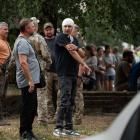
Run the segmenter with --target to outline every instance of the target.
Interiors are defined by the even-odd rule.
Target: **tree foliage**
[[[69,17],[73,18],[76,23],[80,26],[84,36],[90,42],[94,42],[98,44],[104,42],[108,42],[112,44],[118,42],[122,40],[138,45],[140,41],[140,7],[139,9],[140,1],[138,0],[69,0],[71,1],[65,0],[36,0],[32,1],[26,0],[0,0],[1,5],[0,6],[0,20],[8,22],[10,24],[10,28],[13,28],[17,27],[19,20],[24,17],[30,17],[34,16],[38,17],[41,21],[41,26],[44,22],[49,21],[53,23],[55,28],[61,27],[61,23],[64,18]]]

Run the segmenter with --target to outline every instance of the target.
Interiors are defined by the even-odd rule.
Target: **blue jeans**
[[[65,127],[65,129],[73,129],[73,125],[72,118],[75,99],[76,89],[76,84],[77,78],[75,77],[65,76],[61,76],[63,77],[59,77],[60,91],[60,106],[57,108],[59,108],[57,114],[56,124],[56,128],[63,129]],[[65,122],[65,126],[63,124],[64,120]]]

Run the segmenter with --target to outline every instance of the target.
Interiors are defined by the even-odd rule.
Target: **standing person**
[[[100,48],[97,48],[97,65],[96,78],[97,86],[97,90],[104,90],[104,85],[105,75],[106,67],[105,69],[105,64],[103,59],[104,53],[104,51],[102,47],[98,47]]]
[[[123,56],[122,60],[118,65],[116,69],[116,73],[115,84],[115,90],[118,91],[128,90],[129,88],[129,80],[130,78],[133,83],[134,82],[133,79],[136,78],[134,75],[131,75],[131,78],[130,76],[131,66],[132,63],[134,59],[133,52],[130,50],[126,50],[123,52]],[[136,82],[135,84],[137,85]]]
[[[112,51],[116,59],[116,64],[117,66],[120,62],[122,58],[122,54],[120,53],[119,52],[118,48],[116,46],[115,49],[114,47]]]
[[[57,106],[57,101],[58,85],[58,78],[55,67],[55,62],[54,45],[55,37],[54,32],[54,28],[52,24],[53,23],[46,23],[45,22],[44,27],[45,40],[48,46],[50,54],[51,54],[52,64],[49,66],[47,66],[47,122],[50,123],[55,123],[55,114]]]
[[[60,92],[60,104],[59,109],[57,113],[56,123],[56,127],[54,131],[53,130],[53,135],[57,136],[68,135],[79,136],[80,134],[73,129],[72,114],[73,116],[74,99],[76,91],[76,84],[78,72],[78,63],[80,63],[82,65],[86,72],[90,71],[90,69],[84,62],[80,56],[81,51],[78,47],[78,42],[76,38],[72,36],[71,35],[72,30],[74,25],[74,21],[72,19],[68,18],[65,18],[62,23],[62,27],[63,33],[57,36],[55,42],[55,50],[56,70],[59,78]],[[65,131],[62,130],[64,130],[64,126],[63,122],[65,121]]]
[[[41,36],[38,32],[38,26],[39,20],[35,17],[31,17],[31,19],[33,22],[35,26],[35,31],[32,36],[29,37],[29,39],[38,57],[39,62],[42,70],[45,75],[46,75],[46,64],[50,65],[52,61],[51,60],[50,52],[48,51],[48,47],[45,40],[43,36]],[[45,88],[38,89],[37,100],[38,98],[38,106],[37,111],[38,115],[37,119],[40,125],[41,124],[46,125],[47,123],[47,86],[43,87]],[[45,77],[46,79],[46,84],[48,80],[47,81],[47,76]]]
[[[74,124],[79,125],[82,123],[82,119],[84,111],[84,103],[83,90],[83,86],[82,73],[83,75],[82,67],[83,66],[79,65],[79,69],[78,73],[77,82],[76,92],[75,101],[75,105],[74,120]],[[71,35],[77,38],[81,43],[80,45],[83,45],[82,41],[80,41],[81,39],[79,36],[79,26],[75,24],[72,31]],[[85,55],[83,51],[83,55],[82,57],[84,60]]]
[[[37,139],[33,133],[32,130],[32,125],[35,117],[37,113],[37,90],[35,85],[40,82],[39,80],[40,74],[40,70],[38,61],[36,58],[36,56],[33,48],[29,42],[28,38],[34,33],[35,29],[34,23],[33,23],[31,19],[22,19],[19,24],[20,29],[20,33],[14,44],[13,54],[15,58],[16,64],[16,79],[18,87],[21,91],[21,100],[20,119],[20,131],[19,129],[21,139],[26,139],[31,140],[33,137],[33,139]]]
[[[5,81],[7,81],[6,76],[7,76],[6,69],[8,65],[8,63],[10,59],[11,54],[11,50],[9,45],[7,41],[8,33],[8,24],[4,22],[0,22],[0,110],[2,110],[2,102],[3,98],[6,93],[7,86],[7,82]],[[2,117],[3,116],[0,116],[1,119]],[[0,114],[1,115],[1,111]]]
[[[89,74],[85,74],[84,79],[83,77],[84,84],[84,88],[88,90],[96,90],[96,73],[95,73],[97,69],[97,63],[96,50],[96,46],[92,44],[91,44],[89,45],[88,45],[85,47],[86,55],[85,61],[88,66],[92,69],[92,72]],[[87,82],[84,81],[88,80],[87,81]]]
[[[113,84],[115,77],[115,72],[116,74],[115,69],[116,61],[115,57],[111,52],[111,47],[109,45],[105,45],[105,49],[104,60],[106,68],[105,79],[105,90],[108,91],[113,91]]]
[[[8,24],[4,22],[0,22],[0,88],[1,88],[0,92],[0,96],[3,96],[4,92],[3,87],[7,86],[8,85],[4,85],[5,73],[6,75],[5,70],[6,72],[6,66],[7,66],[10,59],[11,54],[11,50],[8,41],[7,43],[8,32],[9,32],[8,28]]]

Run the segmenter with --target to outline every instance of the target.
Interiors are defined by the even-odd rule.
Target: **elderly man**
[[[0,90],[1,88],[0,92],[0,96],[3,96],[4,92],[4,91],[5,85],[6,87],[4,80],[5,82],[6,67],[8,64],[9,59],[10,61],[11,51],[10,47],[7,41],[8,33],[8,24],[4,22],[0,22]]]
[[[70,136],[79,136],[80,134],[73,129],[72,114],[73,116],[74,99],[76,91],[76,86],[78,71],[79,63],[82,65],[85,72],[89,72],[91,71],[90,69],[84,62],[80,56],[81,54],[81,49],[79,49],[79,46],[78,41],[75,37],[71,36],[72,30],[73,30],[74,22],[72,19],[68,18],[67,18],[63,20],[62,25],[63,33],[57,36],[55,42],[55,49],[56,67],[56,71],[58,75],[59,82],[60,88],[60,104],[59,109],[57,113],[56,123],[56,127],[52,135],[59,136],[57,137],[65,135]],[[65,121],[65,130],[64,132],[64,128],[63,121]]]
[[[11,54],[11,50],[9,45],[7,41],[8,33],[8,24],[4,22],[0,22],[0,110],[2,110],[2,104],[3,106],[2,100],[3,102],[3,97],[5,96],[7,88],[7,77],[8,77],[7,73],[7,69]],[[2,116],[1,116],[2,114],[1,113],[3,112],[0,112],[0,118],[1,119],[4,117]],[[1,125],[3,125],[3,123],[0,124]]]
[[[48,51],[48,47],[45,40],[43,36],[41,36],[38,32],[38,26],[39,20],[35,17],[31,17],[31,19],[33,22],[35,26],[35,31],[31,37],[29,37],[29,39],[39,59],[40,64],[42,69],[44,73],[46,73],[45,68],[46,70],[46,65],[50,65],[52,61],[51,60],[50,52]],[[37,100],[38,98],[38,108],[37,113],[38,111],[38,116],[37,121],[38,119],[39,124],[46,124],[47,122],[47,86],[41,89],[38,89]]]
[[[83,74],[82,70],[82,66],[80,65],[79,64],[79,69],[78,73],[77,84],[75,99],[75,109],[74,120],[74,124],[79,125],[82,123],[82,118],[84,111],[84,104],[83,89],[83,85],[82,74]],[[79,26],[75,24],[72,31],[71,35],[77,38],[79,42],[80,46],[84,47],[83,46],[83,43],[80,36],[79,31]],[[82,53],[83,54],[82,58],[84,59],[85,55],[86,54]]]

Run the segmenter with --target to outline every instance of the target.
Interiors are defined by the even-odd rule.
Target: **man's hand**
[[[68,44],[65,46],[68,51],[76,51],[78,48],[76,45],[72,44]]]
[[[90,75],[90,74],[92,71],[90,67],[85,63],[82,65],[83,71],[83,73],[89,75]]]
[[[35,87],[34,83],[32,82],[34,81],[29,81],[29,91],[28,89],[29,93],[32,93],[34,91]]]

